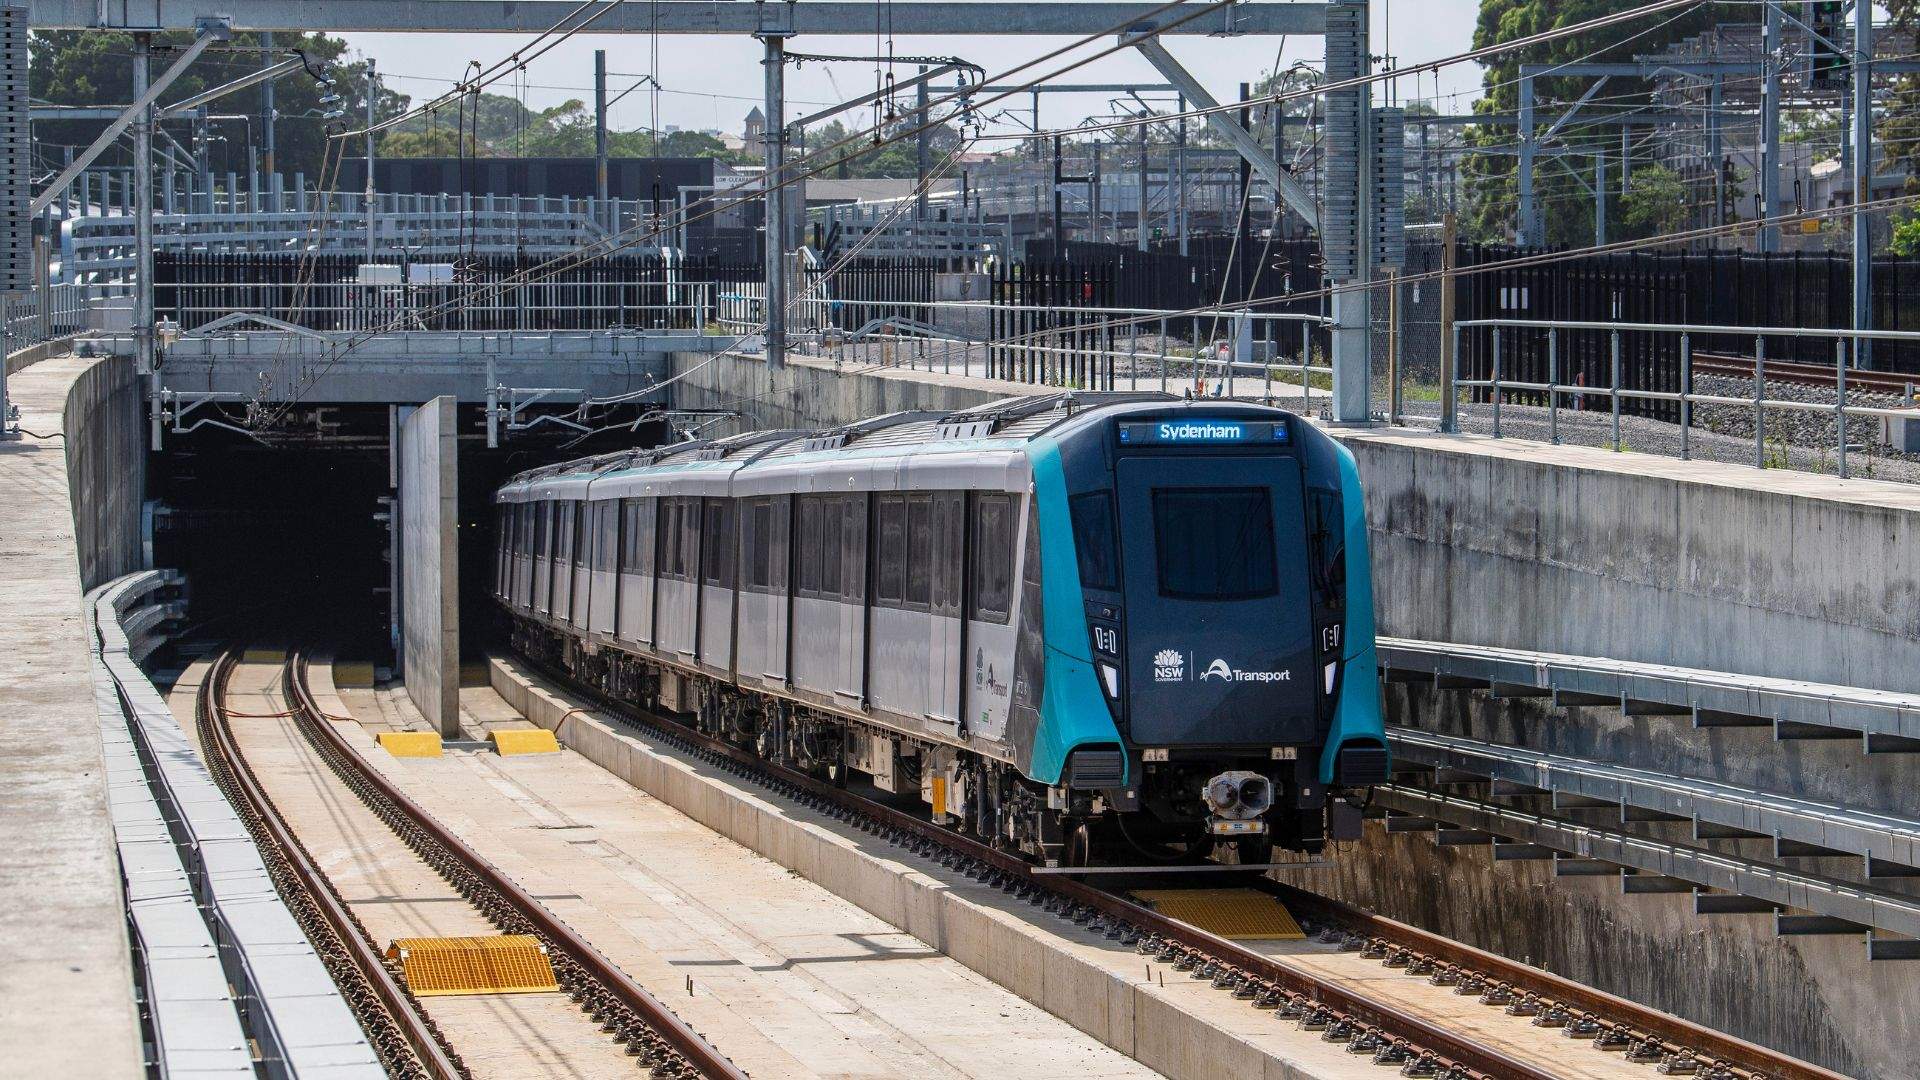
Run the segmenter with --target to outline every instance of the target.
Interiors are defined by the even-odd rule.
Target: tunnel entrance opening
[[[271,432],[251,435],[215,425],[165,436],[163,450],[150,454],[147,492],[153,565],[183,570],[190,584],[189,638],[208,645],[242,639],[278,638],[334,648],[338,654],[389,666],[394,662],[392,517],[398,479],[393,458],[394,429],[405,405],[306,406],[291,411]],[[666,421],[647,420],[590,436],[557,428],[510,438],[487,448],[485,409],[476,403],[457,409],[461,652],[475,660],[498,642],[496,612],[489,598],[496,538],[492,496],[497,487],[522,469],[620,449],[657,445],[670,435]]]

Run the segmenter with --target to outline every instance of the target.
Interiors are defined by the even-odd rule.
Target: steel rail
[[[1833,388],[1838,384],[1833,363],[1815,364],[1768,358],[1765,363],[1765,377],[1769,380]],[[1846,377],[1849,389],[1905,394],[1909,388],[1920,387],[1920,376],[1905,376],[1888,372],[1849,368]],[[1703,373],[1751,378],[1754,370],[1753,358],[1729,354],[1695,352],[1692,365],[1696,374]]]
[[[649,731],[748,778],[827,810],[835,816],[924,855],[939,855],[943,864],[1122,942],[1130,936],[1137,950],[1160,958],[1262,1006],[1326,1027],[1344,1023],[1352,1040],[1369,1033],[1382,1048],[1395,1045],[1417,1057],[1424,1054],[1441,1076],[1477,1076],[1500,1080],[1543,1080],[1560,1075],[1436,1024],[1406,1010],[1375,1000],[1087,883],[1060,875],[1040,875],[1022,858],[787,767],[776,765],[729,743],[586,686],[543,664],[536,664],[546,675],[601,703],[632,726]]]
[[[1556,1001],[1596,1016],[1626,1023],[1664,1041],[1668,1050],[1706,1056],[1711,1063],[1734,1067],[1752,1076],[1780,1080],[1845,1080],[1844,1075],[1731,1035],[1528,965],[1270,878],[1262,878],[1259,886],[1299,911],[1312,913],[1326,922],[1347,927],[1394,948],[1422,954],[1480,980],[1544,1000],[1538,1003],[1544,1009]]]
[[[573,964],[633,1014],[699,1076],[715,1080],[747,1080],[744,1073],[661,1002],[517,884],[370,766],[333,726],[314,701],[306,679],[307,657],[290,651],[285,671],[290,702],[304,729],[324,741],[329,765],[352,773],[352,786],[362,792],[371,791],[460,865],[480,885],[496,894],[527,926],[565,959]],[[592,997],[591,991],[575,986],[569,988],[577,1000]],[[600,1020],[606,1004],[584,1001]],[[617,1024],[617,1018],[608,1015],[602,1025]],[[629,1042],[630,1052],[639,1053],[636,1042]],[[682,1075],[670,1070],[663,1075]]]
[[[424,1075],[435,1080],[462,1080],[469,1075],[457,1056],[446,1047],[436,1027],[386,966],[380,952],[291,831],[245,761],[224,718],[226,690],[237,654],[229,649],[215,660],[196,698],[196,717],[211,770],[248,824],[271,867],[278,860],[295,880],[273,882],[298,915],[299,908],[310,904],[384,1013],[370,1016],[369,1003],[342,987],[391,1074],[398,1076]],[[382,1036],[383,1019],[393,1030],[384,1034],[402,1039],[415,1060],[396,1054],[392,1038]],[[338,959],[319,940],[313,944],[339,980]],[[304,925],[311,939],[317,927]],[[299,895],[287,895],[291,884]]]

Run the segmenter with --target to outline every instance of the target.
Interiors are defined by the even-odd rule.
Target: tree
[[[1508,116],[1517,114],[1519,65],[1585,60],[1624,61],[1700,32],[1715,18],[1705,7],[1676,18],[1662,17],[1627,27],[1580,34],[1493,57],[1484,74],[1486,94],[1475,106],[1478,112]],[[1467,141],[1492,152],[1469,155],[1463,172],[1470,203],[1461,226],[1468,237],[1485,241],[1504,240],[1516,224],[1518,202],[1516,128],[1510,123],[1478,125],[1467,130]],[[1640,0],[1482,0],[1473,45],[1479,49],[1640,6]],[[1554,244],[1583,243],[1593,235],[1592,200],[1575,179],[1543,158],[1536,161],[1534,192],[1547,235],[1531,239]],[[1541,78],[1534,80],[1538,130],[1543,130],[1557,113],[1590,85],[1589,79]],[[1617,129],[1582,130],[1577,119],[1556,141],[1575,150],[1616,139]],[[1644,84],[1619,78],[1609,85],[1609,104],[1625,106],[1645,101]]]
[[[1687,188],[1678,174],[1664,165],[1644,165],[1635,169],[1621,201],[1622,219],[1631,239],[1650,237],[1679,231],[1685,224],[1689,208]]]
[[[30,41],[29,91],[35,100],[58,105],[116,105],[131,101],[133,41],[130,35],[104,31],[35,32]],[[325,92],[310,72],[298,71],[275,80],[277,168],[283,173],[305,172],[310,181],[319,179],[326,139],[320,96]],[[320,34],[281,34],[274,40],[279,57],[297,50],[307,57],[310,68],[334,78],[348,116],[357,123],[366,114],[366,61],[349,57],[345,41]],[[212,113],[244,116],[240,121],[215,121],[208,152],[213,172],[246,171],[249,165],[248,147],[262,144],[263,91],[257,87],[239,91],[209,105]],[[229,44],[210,47],[160,98],[161,105],[178,101],[275,61],[252,48],[261,44],[257,33],[236,33]],[[63,144],[80,148],[91,142],[108,122],[73,120],[35,125],[36,141],[43,150]],[[152,72],[159,74],[175,53],[193,40],[188,33],[153,34]],[[389,118],[406,109],[407,97],[381,86],[375,110],[377,118]],[[191,145],[191,119],[183,117],[164,122],[162,128],[183,144]],[[130,161],[131,140],[124,140],[106,161]],[[172,145],[163,137],[155,142],[160,149]]]

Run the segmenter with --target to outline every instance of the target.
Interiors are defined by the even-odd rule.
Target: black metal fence
[[[1114,335],[1111,315],[1088,309],[1114,308],[1115,273],[1111,265],[1054,261],[1031,259],[995,266],[989,285],[987,377],[1095,389],[1111,389],[1115,374],[1111,351]]]
[[[1850,257],[1846,253],[1634,252],[1512,267],[1500,265],[1538,251],[1488,246],[1462,246],[1456,265],[1482,268],[1459,278],[1457,317],[1572,321],[1840,329],[1852,326],[1852,279]],[[1550,352],[1547,331],[1507,328],[1500,332],[1500,379],[1543,383],[1556,373],[1559,383],[1604,387],[1613,385],[1613,333],[1606,330],[1560,330]],[[1678,392],[1682,375],[1681,340],[1677,333],[1620,333],[1620,384],[1624,389]],[[1874,260],[1873,327],[1884,330],[1920,329],[1920,261],[1885,256]],[[1767,358],[1832,365],[1835,345],[1828,339],[1775,335],[1764,339]],[[1460,363],[1461,377],[1484,380],[1493,377],[1493,334],[1490,327],[1463,330]],[[1872,348],[1872,366],[1878,370],[1920,374],[1920,345],[1879,341]],[[1751,357],[1757,345],[1754,333],[1689,335],[1693,351]],[[1674,419],[1676,404],[1629,399],[1622,406],[1624,412]]]

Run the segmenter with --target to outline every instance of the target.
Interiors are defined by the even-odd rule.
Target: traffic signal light
[[[1850,59],[1842,47],[1843,3],[1839,0],[1812,0],[1807,6],[1807,24],[1810,29],[1808,52],[1808,86],[1814,89],[1843,89],[1848,83]]]

